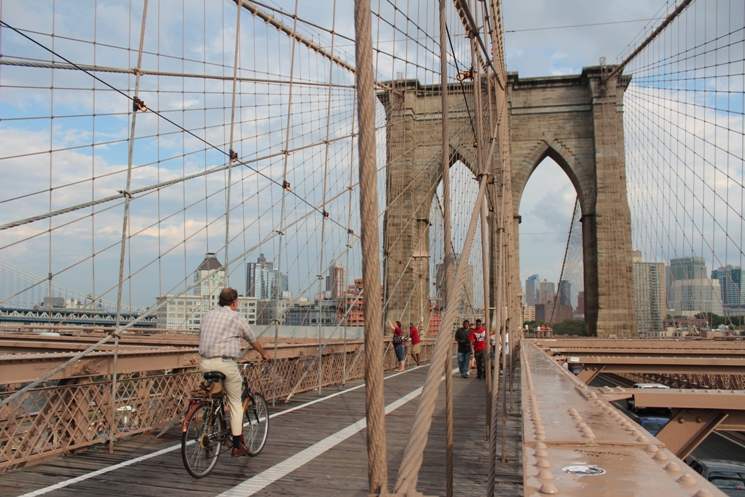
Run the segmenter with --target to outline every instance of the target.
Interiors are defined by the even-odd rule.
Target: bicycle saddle
[[[203,373],[203,378],[208,381],[217,382],[222,381],[225,379],[225,375],[222,373],[218,371],[211,371]]]

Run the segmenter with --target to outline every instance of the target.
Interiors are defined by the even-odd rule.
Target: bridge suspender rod
[[[387,493],[387,469],[383,377],[383,338],[381,302],[376,296],[380,295],[380,247],[378,229],[378,201],[376,175],[375,101],[372,56],[371,17],[369,1],[355,0],[354,14],[356,41],[355,47],[357,96],[359,131],[358,147],[360,186],[360,216],[363,282],[365,331],[365,345],[366,419],[369,492],[376,495]]]
[[[632,60],[647,46],[676,18],[692,3],[692,0],[682,0],[680,4],[669,14],[655,30],[651,32],[649,36],[643,41],[618,65],[602,80],[607,81],[620,74],[628,63]]]
[[[230,204],[232,185],[232,173],[233,167],[238,161],[238,155],[234,148],[236,103],[236,95],[238,68],[240,60],[240,24],[241,12],[240,5],[237,5],[236,10],[235,44],[234,47],[234,63],[233,70],[231,100],[231,114],[229,132],[229,152],[225,198],[226,202],[225,221],[224,270],[228,284],[230,275],[229,266],[230,218]]]
[[[128,144],[128,155],[127,172],[125,186],[121,193],[124,199],[118,273],[115,327],[120,327],[124,279],[125,258],[128,233],[130,205],[132,197],[130,193],[134,155],[134,148],[137,117],[138,112],[142,109],[138,106],[141,77],[139,70],[142,64],[142,58],[148,7],[148,0],[144,0],[141,21],[135,78],[134,96],[131,117],[131,123]],[[119,333],[114,333],[114,353],[112,367],[111,405],[110,422],[109,451],[113,453],[114,441],[116,434],[116,401],[118,385],[117,380],[117,366],[119,339]]]
[[[328,183],[329,145],[332,92],[330,86],[327,90],[326,122],[323,170],[322,203],[321,234],[319,244],[319,271],[317,276],[318,280],[318,292],[319,296],[323,291],[324,254],[326,227],[326,210]],[[318,384],[317,388],[319,396],[322,391],[323,363],[323,336],[322,332],[323,312],[322,306],[319,303],[318,310],[318,324],[317,328],[318,344]],[[334,51],[336,38],[334,34],[336,22],[336,0],[332,4],[332,26],[331,49],[332,56]],[[329,81],[333,81],[333,72],[334,66],[329,63],[329,68],[328,77]],[[334,286],[338,287],[335,274],[330,275],[335,281]],[[348,255],[349,248],[347,247],[346,251]],[[332,296],[337,297],[334,293]]]
[[[444,246],[445,296],[453,291],[451,266],[454,261],[454,253],[452,243],[452,229],[449,168],[450,164],[450,152],[448,122],[449,116],[448,93],[447,32],[446,3],[449,0],[439,0],[439,39],[440,61],[441,111],[442,152],[441,159],[443,190],[443,230]],[[446,497],[453,497],[453,478],[454,464],[453,441],[453,409],[451,363],[452,350],[448,350],[448,359],[445,364],[445,398],[446,420]],[[441,333],[450,334],[450,329],[440,327]]]

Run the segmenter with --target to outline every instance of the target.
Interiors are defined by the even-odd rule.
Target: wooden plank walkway
[[[0,496],[44,495],[55,497],[117,495],[157,497],[239,495],[276,496],[366,496],[367,474],[364,428],[354,433],[354,426],[349,437],[304,462],[295,469],[291,464],[314,447],[343,430],[364,418],[364,390],[354,383],[341,388],[324,390],[322,401],[302,407],[305,403],[320,399],[316,393],[303,394],[287,405],[278,406],[271,422],[267,448],[257,458],[232,458],[224,453],[212,474],[200,480],[191,478],[182,466],[177,429],[158,439],[150,435],[143,435],[118,443],[114,454],[109,454],[105,447],[98,447],[0,476]],[[488,470],[487,443],[484,439],[484,384],[481,380],[454,378],[455,436],[455,494],[461,496],[484,496]],[[406,396],[411,399],[386,416],[390,480],[392,487],[417,405],[416,392],[426,373],[426,366],[398,375],[390,375],[385,382],[386,406]],[[521,431],[519,379],[511,396],[513,402],[505,433],[507,462],[498,466],[500,495],[512,497],[521,494]],[[441,402],[434,421],[418,487],[425,494],[444,495],[445,479],[444,414]],[[277,471],[282,468],[293,469],[276,481],[266,480],[256,489],[257,475],[266,476],[268,470]]]

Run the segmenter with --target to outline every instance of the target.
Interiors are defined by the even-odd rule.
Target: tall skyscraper
[[[671,283],[676,280],[697,279],[707,279],[708,277],[704,258],[699,256],[693,256],[691,257],[686,257],[671,259],[670,263]]]
[[[547,281],[545,278],[543,281],[539,282],[538,287],[537,304],[546,304],[553,301],[556,295],[555,283]]]
[[[264,300],[269,299],[276,300],[284,297],[288,289],[288,280],[287,275],[282,273],[273,267],[273,262],[267,260],[263,253],[258,257],[256,262],[251,262],[247,263],[246,274],[246,296],[253,297]]]
[[[533,274],[526,279],[525,288],[525,304],[530,306],[534,306],[538,300],[538,288],[539,274]]]
[[[633,260],[633,295],[637,328],[640,333],[649,334],[660,334],[663,329],[663,322],[667,314],[667,286],[665,281],[666,271],[665,264],[660,262],[643,262],[640,251],[634,251]]]
[[[558,286],[558,290],[559,304],[562,305],[572,307],[571,302],[571,282],[567,280],[560,280]]]
[[[325,288],[328,298],[333,299],[337,299],[343,296],[345,291],[344,268],[338,265],[330,265],[328,272],[329,273],[326,277]]]
[[[712,271],[712,279],[719,280],[722,304],[725,306],[737,306],[745,303],[743,296],[742,279],[742,269],[737,266],[726,265]]]

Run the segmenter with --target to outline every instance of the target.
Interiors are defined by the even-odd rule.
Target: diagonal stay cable
[[[105,80],[58,53],[58,52],[42,43],[13,26],[0,19],[0,25],[9,29],[58,58],[69,64],[132,102],[136,106],[145,106],[142,101],[117,88]],[[158,111],[145,107],[145,109],[187,134],[193,138],[220,153],[230,159],[231,154],[167,117]],[[282,188],[306,205],[321,214],[325,214],[322,210],[303,197],[270,176],[261,172],[245,161],[238,160],[236,163],[246,167],[270,182]],[[328,215],[328,219],[342,229],[346,230],[346,226]],[[14,227],[15,223],[11,223],[8,225],[0,226],[0,230]],[[49,215],[37,216],[34,221],[49,217]],[[129,192],[123,192],[122,195],[129,195]],[[286,149],[284,153],[290,153]]]

